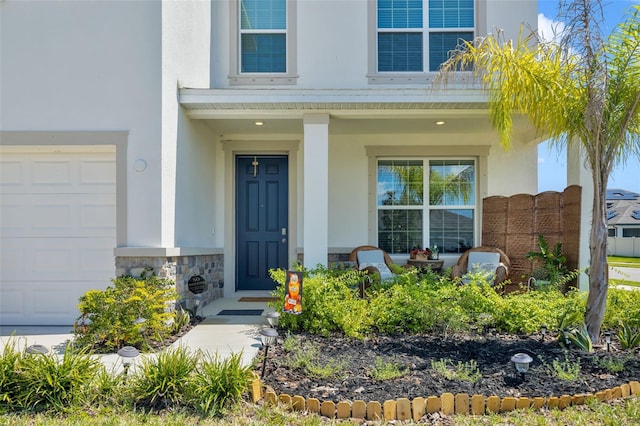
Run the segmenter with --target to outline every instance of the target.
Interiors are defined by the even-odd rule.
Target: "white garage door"
[[[0,325],[71,325],[79,314],[77,307],[79,297],[89,289],[104,289],[114,276],[115,268],[113,250],[116,244],[115,152],[91,152],[87,149],[59,147],[55,150],[50,147],[12,152],[8,149],[0,152]]]

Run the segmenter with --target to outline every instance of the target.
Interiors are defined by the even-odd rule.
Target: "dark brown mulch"
[[[446,392],[485,395],[543,397],[592,393],[640,379],[640,356],[637,352],[614,350],[609,353],[602,347],[591,353],[575,349],[565,350],[556,339],[548,336],[543,342],[540,336],[520,336],[493,334],[481,335],[468,334],[443,337],[410,335],[382,336],[361,341],[338,336],[327,338],[306,334],[293,335],[302,350],[318,349],[314,362],[319,366],[332,362],[344,365],[341,375],[328,379],[315,379],[301,368],[290,368],[294,351],[286,352],[281,343],[270,348],[264,382],[279,394],[299,395],[337,402],[345,400],[383,401],[391,399],[438,396]],[[460,363],[475,361],[482,376],[477,382],[447,379],[432,368],[432,361],[450,360],[449,366],[452,370]],[[382,364],[393,362],[407,370],[406,374],[397,379],[380,381],[373,380],[370,376],[378,358]],[[529,353],[534,360],[523,382],[510,360],[511,356],[520,352]],[[555,376],[552,369],[554,359],[564,366],[579,362],[580,372],[575,380],[562,380]],[[612,359],[624,362],[624,371],[612,372],[606,366]],[[260,374],[262,363],[258,363],[257,373]]]

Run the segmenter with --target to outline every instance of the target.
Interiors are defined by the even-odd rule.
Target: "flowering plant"
[[[431,257],[431,250],[428,248],[423,249],[419,246],[417,246],[412,249],[410,253],[410,257],[411,259],[422,258],[430,259]]]

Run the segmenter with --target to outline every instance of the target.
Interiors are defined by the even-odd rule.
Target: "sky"
[[[559,152],[555,149],[550,149],[547,143],[541,143],[538,149],[538,192],[550,191],[562,191],[566,186],[566,151]],[[640,158],[628,158],[624,165],[616,167],[609,178],[608,188],[626,189],[633,192],[640,193]],[[623,18],[633,4],[640,4],[640,0],[602,0],[605,18],[603,31],[607,36]],[[538,0],[538,28],[546,37],[550,37],[552,33],[551,28],[561,25],[557,29],[562,29],[562,23],[555,20],[558,13],[558,0]]]

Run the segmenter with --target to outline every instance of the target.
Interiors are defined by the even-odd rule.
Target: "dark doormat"
[[[238,302],[267,302],[276,301],[279,299],[276,297],[241,297]]]
[[[220,311],[217,315],[224,316],[258,316],[262,315],[263,311],[262,309],[228,309]]]

